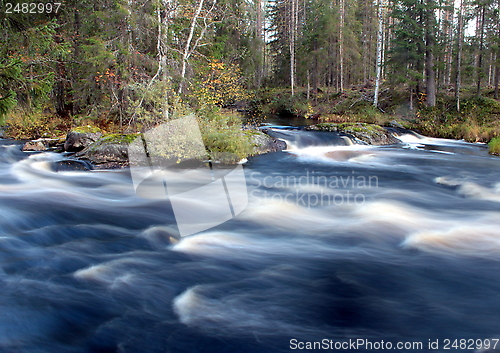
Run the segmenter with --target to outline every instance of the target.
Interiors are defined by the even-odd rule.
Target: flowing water
[[[169,201],[142,199],[135,195],[129,171],[54,171],[53,163],[65,157],[51,153],[24,154],[13,141],[0,140],[0,352],[287,352],[300,350],[299,342],[345,342],[360,339],[375,342],[422,342],[423,346],[392,351],[446,351],[446,340],[474,339],[474,346],[455,346],[454,351],[480,352],[488,340],[500,339],[500,159],[488,155],[486,146],[450,140],[431,139],[409,134],[401,136],[402,144],[382,147],[353,145],[347,137],[310,133],[301,130],[269,128],[290,144],[287,151],[252,157],[245,165],[250,205],[233,220],[201,233],[180,239]],[[371,351],[369,346],[336,351]],[[429,340],[439,345],[429,350]]]

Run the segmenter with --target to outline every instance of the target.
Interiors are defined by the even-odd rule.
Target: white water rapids
[[[250,205],[235,219],[196,235],[180,238],[170,204],[163,200],[147,200],[136,196],[128,171],[53,171],[53,163],[65,157],[51,153],[23,154],[18,145],[4,139],[0,146],[0,306],[0,352],[291,352],[290,339],[310,342],[328,339],[341,343],[353,339],[427,342],[431,340],[500,338],[500,159],[488,155],[485,146],[458,141],[402,136],[400,145],[382,147],[351,145],[344,139],[330,139],[312,133],[298,142],[293,136],[301,136],[301,131],[281,132],[289,135],[289,150],[250,158],[245,167]],[[478,346],[460,351],[482,351]]]

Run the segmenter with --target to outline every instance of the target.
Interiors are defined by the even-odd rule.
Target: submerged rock
[[[342,133],[351,136],[354,142],[361,144],[376,145],[387,145],[399,143],[400,141],[392,135],[390,131],[378,125],[373,124],[359,123],[323,123],[315,125],[307,126],[304,130],[315,131],[325,131]]]

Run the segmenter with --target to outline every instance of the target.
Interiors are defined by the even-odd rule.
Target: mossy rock
[[[110,163],[121,166],[129,166],[128,153],[128,147],[140,134],[109,134],[101,137],[95,142],[80,152],[75,155],[76,157],[87,160],[96,165]]]
[[[135,139],[141,135],[140,133],[133,133],[131,134],[109,134],[105,135],[100,139],[104,142],[109,143],[128,144],[132,143]]]

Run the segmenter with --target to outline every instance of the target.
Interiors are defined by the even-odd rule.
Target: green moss
[[[245,135],[250,137],[253,136],[260,135],[261,133],[261,132],[257,130],[253,130],[251,129],[249,130],[244,130],[242,131]]]
[[[384,133],[385,131],[381,126],[373,124],[361,123],[353,123],[350,122],[346,123],[322,123],[315,125],[317,131],[338,132],[365,132],[374,133],[379,132]]]
[[[318,131],[337,132],[339,129],[339,125],[341,124],[331,123],[322,123],[315,125],[315,126]]]
[[[489,145],[489,153],[495,155],[500,155],[500,137],[496,137],[491,140],[488,145]]]
[[[129,144],[133,142],[140,134],[141,133],[133,133],[131,134],[108,134],[103,136],[99,141],[103,142],[104,143],[114,143],[119,144],[124,143]]]
[[[73,129],[71,130],[78,133],[98,133],[103,131],[99,128],[94,126],[88,125],[84,126],[80,126]]]

